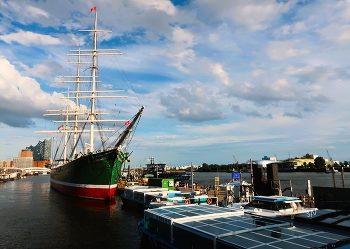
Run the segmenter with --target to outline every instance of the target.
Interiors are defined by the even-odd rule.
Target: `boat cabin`
[[[247,204],[244,205],[244,211],[249,212],[259,213],[262,215],[269,215],[267,216],[276,215],[289,215],[312,212],[316,209],[312,208],[304,208],[300,199],[295,197],[277,196],[253,196],[253,200]]]

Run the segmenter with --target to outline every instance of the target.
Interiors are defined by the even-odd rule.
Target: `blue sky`
[[[212,163],[226,164],[234,162],[234,157],[240,162],[276,155],[279,160],[313,153],[328,158],[326,149],[335,160],[350,160],[349,128],[350,122],[349,116],[350,20],[350,1],[311,1],[237,0],[217,1],[207,0],[179,1],[157,0],[119,0],[91,1],[87,0],[33,1],[14,1],[0,0],[0,132],[0,159],[16,157],[20,150],[47,137],[34,131],[57,126],[48,120],[44,120],[42,114],[52,106],[58,105],[60,92],[66,91],[66,86],[54,84],[56,77],[67,73],[67,54],[79,44],[83,46],[90,43],[89,37],[77,31],[92,27],[94,12],[90,12],[90,7],[97,6],[100,28],[113,31],[103,37],[99,46],[118,48],[123,54],[117,61],[109,62],[121,67],[129,85],[139,98],[138,103],[147,106],[130,147],[132,152],[131,165],[144,165],[149,157],[155,157],[155,161],[173,165]],[[118,72],[112,70],[110,64],[106,64],[105,76],[110,82],[118,77]]]

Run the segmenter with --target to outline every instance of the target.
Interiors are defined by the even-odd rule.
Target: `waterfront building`
[[[14,168],[29,168],[33,166],[33,154],[31,150],[27,149],[24,149],[20,151],[18,156],[17,158],[13,158],[13,164],[12,164]]]
[[[28,149],[31,151],[32,151],[33,158],[33,162],[32,166],[35,167],[44,167],[52,162],[50,160],[51,156],[51,152],[52,140],[51,138],[49,139],[40,140],[37,145],[33,146],[32,145],[26,148]]]
[[[50,160],[51,156],[51,152],[52,140],[51,138],[49,139],[40,140],[37,145],[33,146],[32,145],[26,148],[33,152],[33,159],[36,160]]]
[[[11,159],[4,159],[6,160],[2,160],[1,163],[0,167],[3,168],[12,167],[13,163],[13,160]]]

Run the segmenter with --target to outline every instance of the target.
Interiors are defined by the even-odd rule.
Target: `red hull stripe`
[[[109,185],[102,185],[80,184],[76,184],[61,182],[50,178],[51,186],[52,187],[62,193],[75,196],[86,198],[96,199],[100,199],[105,200],[114,198],[115,192],[116,192],[117,184]]]

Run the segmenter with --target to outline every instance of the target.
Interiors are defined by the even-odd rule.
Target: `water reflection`
[[[33,176],[22,180],[0,184],[0,218],[2,225],[0,228],[0,241],[2,248],[101,248],[109,247],[120,248],[140,248],[140,237],[138,233],[137,224],[142,217],[142,212],[133,209],[123,208],[121,200],[118,195],[115,200],[108,202],[78,198],[64,195],[50,188],[49,177]]]

